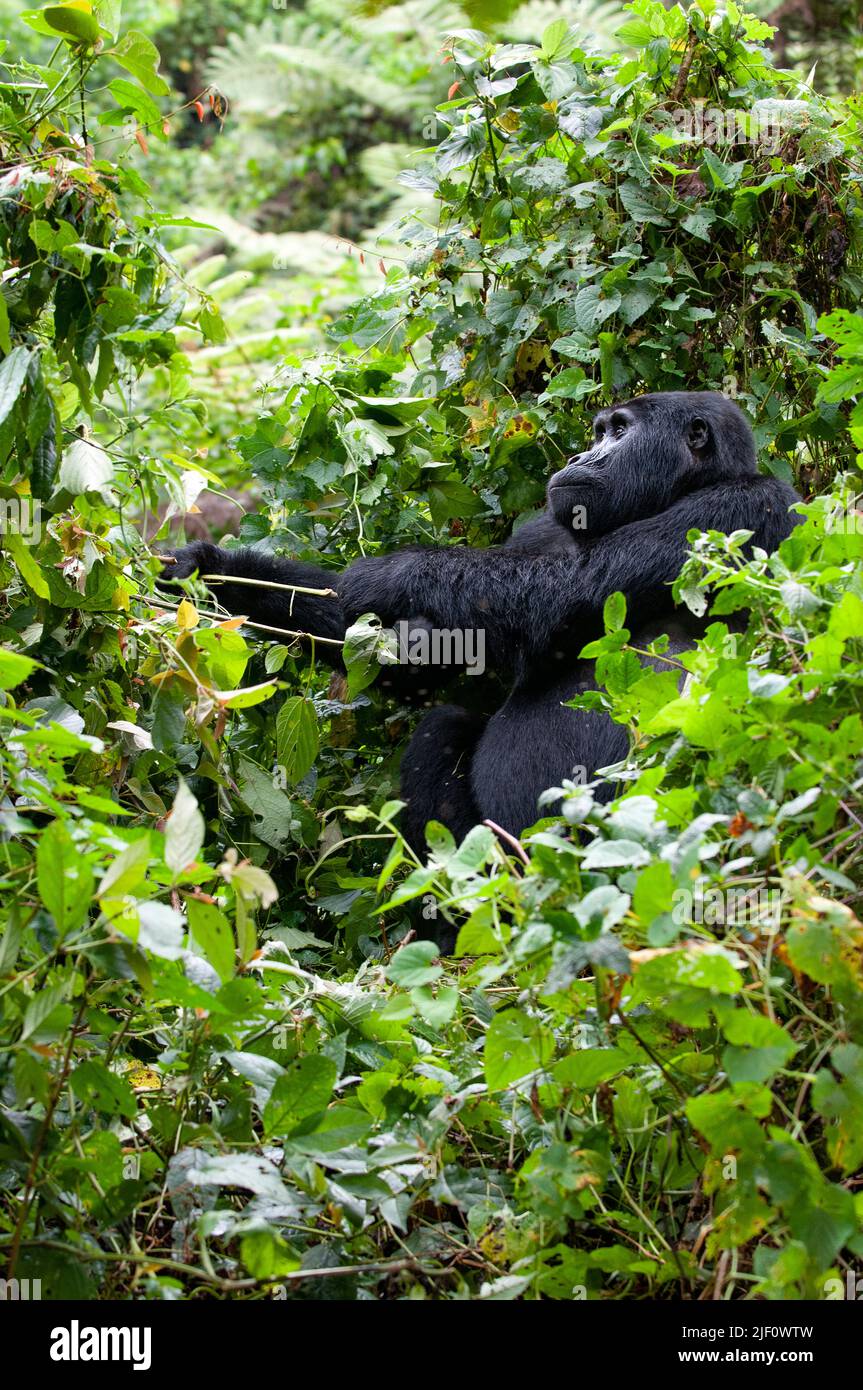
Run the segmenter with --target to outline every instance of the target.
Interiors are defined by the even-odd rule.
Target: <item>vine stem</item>
[[[89,139],[86,120],[85,95],[85,71],[83,55],[79,61],[79,92],[80,114],[83,144],[86,158],[86,153],[89,143]]]
[[[486,818],[482,823],[489,828],[511,846],[524,864],[529,865],[530,861],[528,856],[523,846],[520,841],[492,820]]]

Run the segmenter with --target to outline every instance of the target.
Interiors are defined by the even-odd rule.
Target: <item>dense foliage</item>
[[[232,118],[205,65],[228,74],[248,36],[223,37],[166,81],[151,40],[120,22],[118,4],[77,2],[26,14],[28,59],[0,55],[0,500],[2,510],[0,948],[0,1248],[7,1277],[41,1279],[44,1297],[622,1298],[823,1297],[863,1253],[863,927],[858,920],[863,734],[863,517],[856,509],[856,453],[863,449],[863,259],[859,100],[821,99],[801,74],[771,66],[768,25],[708,0],[684,10],[638,0],[621,19],[614,61],[562,17],[514,43],[462,26],[436,55],[370,41],[376,85],[362,148],[402,130],[428,146],[349,235],[397,215],[381,257],[329,245],[318,275],[280,218],[276,161],[260,175],[269,217],[238,282],[198,208],[179,207],[184,142]],[[182,515],[207,484],[253,479],[266,504],[243,521],[243,538],[332,564],[409,541],[493,543],[542,507],[545,477],[581,442],[591,409],[616,395],[699,386],[733,394],[753,420],[763,465],[811,495],[804,522],[773,556],[742,557],[743,536],[694,535],[678,598],[715,619],[697,649],[645,671],[631,646],[621,596],[606,605],[606,636],[592,646],[604,690],[584,696],[632,731],[622,798],[607,808],[583,784],[566,783],[563,809],[509,846],[481,825],[459,846],[439,827],[426,865],[398,836],[397,761],[412,715],[380,703],[373,684],[382,634],[371,616],[349,634],[347,681],[329,680],[299,651],[225,617],[194,582],[182,602],[158,589],[149,515],[160,501]],[[307,102],[336,86],[354,99],[365,21],[340,15],[326,31]],[[409,903],[458,929],[455,957],[407,936]],[[328,9],[285,15],[285,67]],[[320,139],[334,152],[352,121],[332,111]],[[434,134],[421,120],[426,91],[440,97]],[[284,187],[307,176],[306,149]]]

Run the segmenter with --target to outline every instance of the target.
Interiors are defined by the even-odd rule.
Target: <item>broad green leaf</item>
[[[336,1065],[330,1058],[319,1054],[309,1054],[292,1063],[284,1076],[278,1077],[263,1115],[265,1130],[268,1136],[286,1135],[303,1119],[325,1109],[330,1100],[337,1075]]]
[[[43,902],[53,916],[57,930],[61,937],[84,922],[93,896],[94,882],[92,868],[73,841],[68,831],[61,821],[55,819],[40,835],[37,848],[37,879],[39,892]]]
[[[89,10],[91,8],[70,4],[49,6],[40,12],[46,23],[56,32],[71,40],[92,45],[98,43],[100,36],[100,27],[98,22]]]
[[[123,37],[109,52],[110,57],[133,75],[146,90],[156,96],[168,94],[170,89],[167,82],[158,74],[159,54],[152,42],[143,34],[131,29]]]
[[[553,1033],[537,1019],[531,1017],[522,1010],[514,1008],[495,1014],[487,1031],[484,1050],[484,1061],[487,1084],[492,1091],[504,1089],[522,1077],[546,1065],[552,1057],[554,1049]]]
[[[67,491],[74,496],[92,492],[101,494],[104,500],[111,501],[109,486],[114,476],[114,467],[106,451],[88,440],[81,438],[72,442],[62,455],[56,488],[58,492]]]
[[[24,383],[29,367],[32,355],[31,349],[18,345],[0,363],[0,424],[5,420],[15,405]]]
[[[145,836],[134,841],[125,849],[118,854],[106,871],[98,887],[99,898],[120,898],[133,892],[143,881],[151,861],[149,838]]]
[[[450,1022],[455,1013],[458,1003],[458,990],[449,986],[441,986],[434,993],[428,985],[420,985],[411,990],[410,997],[420,1015],[431,1028],[440,1029]]]
[[[401,947],[392,958],[386,971],[387,978],[396,984],[406,988],[430,984],[441,976],[443,971],[441,966],[431,964],[439,954],[439,947],[432,941],[417,941]]]
[[[629,1063],[624,1053],[618,1048],[591,1048],[576,1050],[556,1063],[552,1069],[554,1077],[564,1085],[575,1086],[580,1089],[592,1091],[601,1083],[620,1073]]]
[[[186,868],[192,865],[197,858],[203,845],[205,834],[205,823],[197,802],[184,779],[180,778],[172,808],[165,825],[165,861],[176,878]]]
[[[235,974],[235,955],[234,934],[230,923],[218,907],[201,899],[189,898],[186,905],[191,938],[200,949],[224,982]]]
[[[288,783],[294,784],[301,781],[312,767],[319,750],[319,737],[317,716],[312,701],[300,696],[291,696],[285,700],[276,718],[277,757]]]
[[[131,1087],[126,1079],[110,1071],[101,1061],[90,1059],[82,1062],[73,1071],[70,1078],[70,1086],[75,1095],[102,1114],[132,1119],[137,1114],[137,1102]]]
[[[219,704],[229,709],[240,710],[253,707],[269,699],[279,688],[278,682],[273,680],[246,687],[228,691],[218,690],[214,692],[215,697]]]

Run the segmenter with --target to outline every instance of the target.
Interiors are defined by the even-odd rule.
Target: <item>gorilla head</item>
[[[629,521],[661,512],[684,494],[720,481],[757,473],[754,443],[750,427],[739,408],[720,394],[709,392],[673,392],[645,395],[599,411],[594,420],[594,443],[588,450],[570,459],[548,482],[548,505],[558,523],[593,535],[605,533]]]

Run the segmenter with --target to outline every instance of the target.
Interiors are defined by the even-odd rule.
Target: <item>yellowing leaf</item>
[[[161,1090],[161,1079],[159,1073],[139,1062],[130,1062],[127,1069],[126,1078],[135,1090]]]
[[[199,617],[198,612],[194,604],[189,599],[183,599],[179,606],[176,615],[176,623],[178,628],[182,631],[191,631],[199,624]]]

